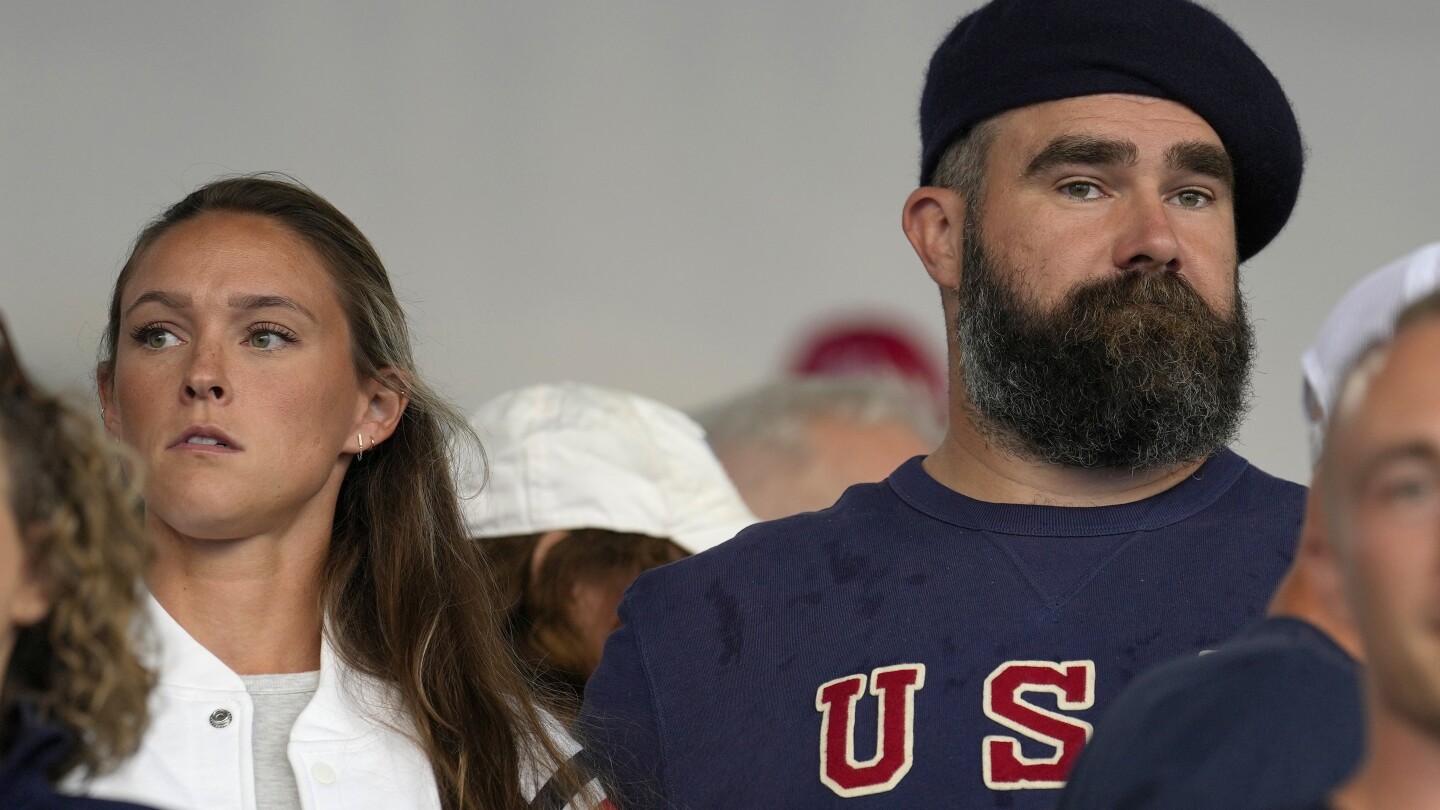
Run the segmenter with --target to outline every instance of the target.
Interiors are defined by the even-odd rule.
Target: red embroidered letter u
[[[854,727],[858,700],[865,691],[867,679],[863,673],[828,681],[816,691],[816,709],[822,713],[820,748],[820,780],[839,796],[852,797],[884,792],[893,789],[909,771],[913,763],[914,694],[924,686],[925,665],[916,663],[875,668],[869,677],[870,693],[878,698],[877,737],[874,756],[863,762],[857,761],[855,754]]]

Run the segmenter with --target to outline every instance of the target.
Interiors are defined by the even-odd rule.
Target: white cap
[[[1440,286],[1440,241],[1419,249],[1371,273],[1349,289],[1324,322],[1315,340],[1301,359],[1304,377],[1316,399],[1315,403],[1307,403],[1306,416],[1310,424],[1312,462],[1318,461],[1325,427],[1347,373],[1360,354],[1376,342],[1387,340],[1393,333],[1396,319],[1406,306]]]
[[[629,393],[569,382],[533,386],[505,393],[479,408],[471,418],[488,456],[489,478],[478,458],[456,476],[471,537],[494,537],[588,528],[640,534],[669,539],[694,554],[719,544],[756,521],[705,441],[703,430],[686,415],[666,405]]]

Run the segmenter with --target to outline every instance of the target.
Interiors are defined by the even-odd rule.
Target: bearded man
[[[623,807],[1050,807],[1107,703],[1132,677],[1165,659],[1213,647],[1263,611],[1293,552],[1303,511],[1303,488],[1268,476],[1227,449],[1244,412],[1253,347],[1236,268],[1275,238],[1293,209],[1304,161],[1298,126],[1277,80],[1230,27],[1189,0],[995,0],[960,21],[932,58],[921,103],[921,184],[904,205],[904,231],[942,296],[950,341],[950,430],[935,453],[907,461],[883,483],[853,487],[831,508],[753,527],[710,552],[646,573],[632,586],[587,695],[580,730],[606,757]]]

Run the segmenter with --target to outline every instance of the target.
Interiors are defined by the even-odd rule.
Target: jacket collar
[[[144,596],[142,612],[148,623],[149,637],[146,651],[148,662],[155,672],[158,684],[193,689],[233,692],[245,692],[245,687],[239,676],[189,634],[147,590]]]
[[[364,737],[386,727],[405,733],[410,730],[392,690],[380,680],[351,669],[335,652],[327,632],[322,635],[320,677],[315,695],[301,714],[292,733],[292,741],[329,741]],[[148,652],[148,660],[161,686],[245,694],[246,688],[239,675],[191,636],[147,590],[145,594],[143,613],[149,624],[151,639]]]

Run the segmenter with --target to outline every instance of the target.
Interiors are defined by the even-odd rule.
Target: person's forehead
[[[1167,141],[1189,140],[1223,145],[1217,133],[1201,116],[1182,104],[1167,99],[1129,94],[1102,94],[1075,97],[1038,103],[1015,109],[1001,115],[997,120],[1005,139],[1022,143],[1032,149],[1040,148],[1054,138],[1069,135],[1082,135],[1138,141],[1162,140]]]
[[[148,260],[174,252],[201,249],[237,249],[257,253],[279,253],[292,254],[298,261],[314,257],[314,253],[300,236],[277,220],[261,214],[221,210],[205,212],[175,224],[156,239],[142,259]]]
[[[256,214],[227,212],[208,212],[178,224],[158,238],[140,258],[122,293],[122,310],[150,289],[176,287],[185,292],[238,289],[257,294],[282,294],[291,297],[303,297],[312,307],[336,304],[333,281],[320,256],[304,239],[276,220]]]
[[[1382,365],[1360,394],[1362,398],[1357,411],[1348,419],[1342,415],[1340,428],[1343,444],[1353,458],[1380,454],[1392,447],[1408,443],[1427,444],[1440,451],[1440,319],[1406,329],[1389,347]]]

